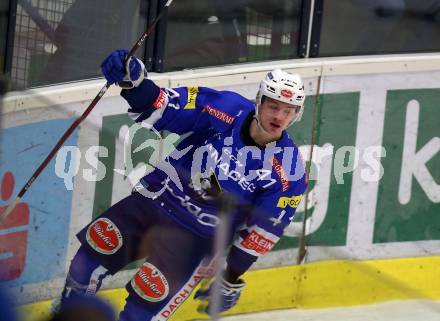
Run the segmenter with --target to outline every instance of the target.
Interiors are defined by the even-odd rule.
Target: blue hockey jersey
[[[243,272],[260,256],[270,251],[282,235],[284,230],[290,223],[307,185],[302,161],[297,147],[285,131],[280,139],[265,147],[257,146],[249,136],[249,127],[253,117],[255,107],[252,102],[236,93],[228,91],[218,91],[203,87],[160,88],[147,78],[137,88],[122,91],[121,95],[126,99],[130,106],[128,113],[137,122],[148,128],[159,131],[166,130],[180,135],[187,134],[176,148],[180,153],[179,157],[170,157],[166,160],[168,165],[175,169],[178,177],[172,177],[160,167],[140,180],[141,188],[158,191],[157,201],[165,213],[190,230],[206,238],[212,238],[219,220],[219,193],[224,192],[233,197],[234,209],[228,213],[233,241],[228,262],[234,271]]]

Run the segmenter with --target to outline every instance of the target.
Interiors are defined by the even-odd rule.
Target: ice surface
[[[342,308],[332,308],[313,310],[301,310],[293,309],[241,315],[221,318],[222,321],[317,321],[410,321],[440,321],[440,301],[418,300],[412,300],[410,301],[395,301],[379,304],[358,306]]]

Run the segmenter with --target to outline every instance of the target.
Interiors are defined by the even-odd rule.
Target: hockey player
[[[166,320],[182,304],[209,268],[207,263],[214,255],[212,242],[219,219],[219,196],[227,194],[233,198],[235,206],[228,215],[229,223],[226,264],[220,286],[221,312],[235,305],[245,284],[240,278],[260,256],[270,251],[282,235],[292,218],[306,188],[304,169],[296,146],[286,132],[287,127],[301,118],[305,96],[301,77],[276,69],[269,73],[261,83],[255,104],[236,93],[228,91],[218,91],[204,87],[160,88],[148,78],[143,63],[134,57],[130,57],[125,66],[123,61],[128,51],[116,50],[102,64],[102,71],[108,82],[119,84],[123,89],[121,94],[130,106],[128,112],[134,121],[157,131],[166,130],[186,137],[178,144],[179,157],[169,157],[166,163],[175,169],[179,177],[173,177],[159,168],[142,178],[131,195],[112,206],[77,234],[82,245],[72,260],[62,297],[62,303],[77,295],[93,295],[99,288],[103,278],[120,270],[127,264],[140,258],[146,260],[127,286],[128,296],[119,320]],[[211,288],[197,291],[195,298],[209,301]]]

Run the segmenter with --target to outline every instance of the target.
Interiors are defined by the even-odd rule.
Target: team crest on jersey
[[[107,218],[99,218],[87,229],[86,238],[87,241],[92,248],[98,252],[104,254],[109,255],[114,253],[122,247],[123,241],[122,235],[116,225],[112,221]]]
[[[168,296],[169,290],[169,285],[167,280],[163,274],[151,263],[145,262],[138,271],[131,281],[131,285],[135,292],[143,299],[147,301],[153,302],[157,302],[162,300]]]

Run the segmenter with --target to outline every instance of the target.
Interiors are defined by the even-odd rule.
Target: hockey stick
[[[36,179],[46,167],[67,139],[80,124],[90,113],[112,84],[108,83],[108,81],[95,97],[87,108],[80,117],[76,119],[74,123],[70,126],[54,147],[46,158],[19,192],[17,197],[12,204],[10,204],[4,213],[0,217],[0,227],[6,219]],[[127,56],[127,58],[133,55],[139,48],[154,28],[157,23],[165,13],[173,0],[168,0],[159,14],[148,28],[144,32],[135,44],[131,49]]]
[[[223,193],[220,198],[221,205],[219,213],[220,223],[217,227],[215,233],[214,243],[215,255],[219,258],[215,261],[214,270],[215,272],[211,295],[208,301],[210,306],[209,313],[212,321],[218,321],[219,319],[221,308],[221,281],[223,277],[223,269],[226,262],[226,259],[224,254],[228,245],[227,239],[229,230],[231,223],[231,218],[230,214],[236,205],[236,200],[231,196],[225,193]]]
[[[231,218],[230,214],[238,203],[236,197],[225,192],[221,192],[218,198],[220,205],[218,214],[219,222],[215,229],[213,254],[211,262],[214,271],[213,275],[207,275],[201,280],[199,290],[207,290],[211,287],[210,297],[200,300],[197,309],[198,313],[203,314],[208,313],[211,321],[218,321],[221,313],[221,281],[223,277],[224,269],[226,262],[225,252],[228,247],[228,232],[231,226]],[[199,319],[194,319],[191,321],[202,321]],[[205,310],[209,307],[209,311]]]
[[[308,163],[306,169],[307,181],[309,181],[311,166],[313,157],[314,147],[316,143],[317,138],[316,131],[317,133],[316,126],[317,122],[320,117],[319,107],[320,101],[320,90],[322,78],[322,69],[321,73],[318,77],[317,87],[316,92],[314,103],[313,115],[312,124],[312,131],[311,146],[309,158]],[[306,226],[308,210],[308,205],[310,190],[308,186],[305,196],[305,206],[303,218],[302,223],[302,232],[299,241],[297,263],[299,266],[303,261],[307,253],[306,234]]]

